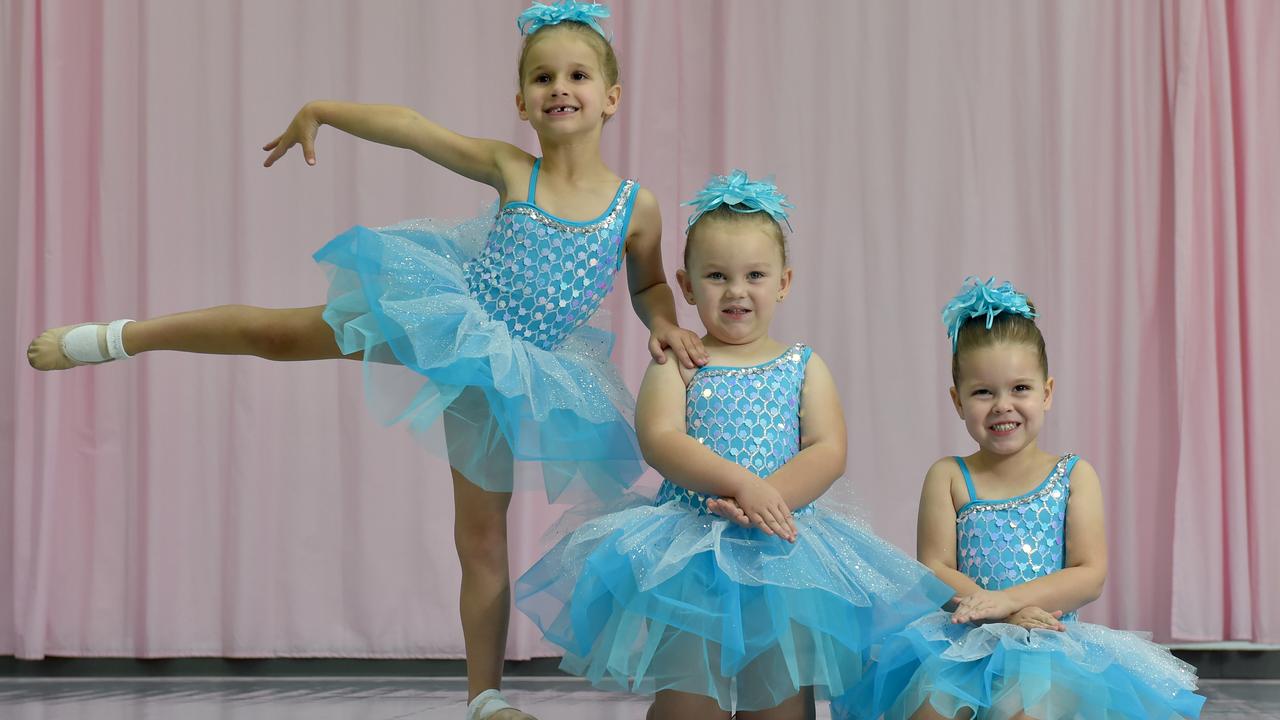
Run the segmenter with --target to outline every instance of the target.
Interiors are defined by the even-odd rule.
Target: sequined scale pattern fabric
[[[1049,477],[1038,488],[1024,496],[995,502],[971,502],[957,515],[957,568],[985,589],[1000,590],[1027,582],[1062,569],[1065,561],[1064,537],[1066,511],[1070,492],[1068,468],[1074,455],[1066,454],[1059,459]],[[1069,613],[1063,620],[1075,619],[1075,613]]]
[[[628,179],[604,217],[590,224],[566,223],[527,203],[511,203],[501,211],[483,252],[463,266],[469,291],[490,317],[506,324],[512,336],[546,350],[555,349],[567,336],[588,320],[612,288],[614,275],[620,267],[624,245],[626,207],[636,184]]]
[[[760,477],[766,477],[785,464],[799,451],[800,431],[799,404],[808,350],[803,344],[796,344],[781,356],[762,365],[745,368],[708,367],[696,372],[686,392],[686,430],[689,435],[722,457],[732,460]],[[705,515],[708,496],[663,480],[655,502],[661,504],[676,500]],[[805,506],[797,514],[811,511],[812,506]]]

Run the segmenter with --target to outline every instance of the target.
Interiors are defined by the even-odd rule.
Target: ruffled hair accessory
[[[960,293],[950,300],[942,310],[941,316],[955,353],[960,329],[968,320],[985,316],[985,328],[990,330],[996,316],[1002,313],[1009,313],[1032,319],[1039,315],[1028,304],[1026,296],[1015,289],[1011,282],[1007,281],[996,287],[994,276],[983,282],[973,275],[965,279]]]
[[[537,1],[517,17],[517,25],[522,35],[527,36],[546,26],[556,25],[565,22],[577,22],[590,27],[607,39],[604,31],[596,19],[610,17],[610,11],[603,3],[577,2],[573,0],[561,0],[553,4],[545,4]]]
[[[735,212],[745,213],[764,212],[780,223],[785,223],[791,231],[787,210],[795,208],[780,191],[770,178],[752,181],[744,171],[735,169],[731,174],[713,177],[697,194],[694,198],[681,204],[695,208],[686,225],[686,234],[702,215],[724,206]]]

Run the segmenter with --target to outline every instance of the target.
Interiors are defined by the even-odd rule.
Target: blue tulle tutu
[[[709,696],[727,710],[757,710],[773,707],[809,685],[820,699],[844,693],[861,677],[870,646],[948,599],[952,591],[919,565],[854,521],[818,506],[797,514],[798,538],[795,544],[694,511],[687,504],[675,501],[657,505],[641,505],[590,521],[560,543],[516,582],[517,606],[536,622],[548,639],[566,650],[562,667],[602,688],[647,693],[670,689]]]
[[[378,418],[387,423],[406,422],[428,447],[446,453],[450,464],[479,487],[511,492],[514,461],[539,462],[546,494],[550,500],[570,500],[578,496],[616,497],[643,472],[632,426],[633,399],[610,362],[613,334],[587,323],[610,288],[620,261],[632,186],[628,180],[605,215],[593,223],[563,223],[529,203],[511,203],[498,214],[452,225],[423,220],[377,229],[357,226],[335,238],[314,255],[327,269],[331,282],[325,316],[343,353],[363,352],[367,395]]]
[[[835,718],[908,718],[926,702],[947,718],[967,708],[981,718],[1009,718],[1020,712],[1040,720],[1117,720],[1157,720],[1198,717],[1205,698],[1197,694],[1195,669],[1171,655],[1168,651],[1135,634],[1077,621],[1064,622],[1067,631],[1029,630],[1006,623],[952,625],[949,613],[940,612],[924,617],[887,641],[879,652],[874,672],[857,690],[833,705]]]

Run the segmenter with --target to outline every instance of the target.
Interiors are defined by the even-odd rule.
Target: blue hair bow
[[[733,211],[742,213],[765,212],[778,222],[783,223],[791,230],[786,210],[795,208],[769,179],[751,181],[744,171],[736,169],[727,176],[714,176],[697,194],[693,199],[681,204],[695,208],[686,225],[686,233],[702,215],[721,206],[727,206]]]
[[[952,350],[955,351],[960,328],[964,323],[973,318],[986,317],[986,330],[991,328],[995,317],[1003,312],[1019,315],[1029,319],[1037,317],[1037,313],[1030,308],[1025,295],[1017,291],[1011,283],[1007,281],[996,287],[994,275],[985,282],[980,281],[974,276],[965,277],[961,292],[949,301],[941,312],[942,320],[947,329],[947,333],[952,342]]]
[[[522,35],[527,36],[546,26],[556,25],[565,22],[577,22],[587,25],[604,37],[605,33],[595,18],[606,18],[610,16],[610,10],[604,5],[599,3],[579,2],[572,0],[561,0],[553,5],[536,2],[517,17],[517,25]]]

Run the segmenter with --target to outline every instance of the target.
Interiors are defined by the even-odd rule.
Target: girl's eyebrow
[[[770,261],[761,261],[745,264],[744,267],[749,269],[768,268],[771,266]],[[709,267],[713,266],[717,267],[721,267],[722,263],[718,261],[704,261],[703,264]],[[725,261],[723,264],[727,265],[732,263],[732,261]]]
[[[967,380],[962,383],[963,385],[977,387],[981,387],[1000,386],[1003,382],[989,382],[984,380],[980,381],[976,380]],[[1009,384],[1029,384],[1034,382],[1036,378],[1032,376],[1016,378],[1005,381]]]
[[[576,61],[567,61],[567,67],[571,69],[594,69],[594,66],[589,64]],[[544,63],[531,66],[527,72],[542,71],[547,71],[552,67]]]

